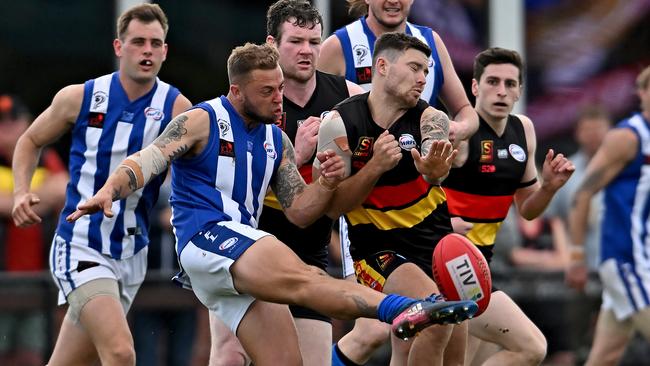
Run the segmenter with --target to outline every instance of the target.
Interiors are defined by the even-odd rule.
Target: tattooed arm
[[[278,169],[271,183],[271,188],[277,197],[288,219],[297,226],[304,227],[308,226],[324,214],[328,207],[329,202],[333,194],[344,175],[344,165],[342,159],[331,150],[316,153],[320,163],[321,173],[309,186],[305,183],[296,166],[294,149],[288,136],[282,131],[283,156]]]
[[[166,171],[172,161],[186,155],[194,155],[201,151],[207,142],[209,135],[209,117],[206,111],[199,109],[195,109],[179,115],[171,121],[160,136],[150,145],[138,152],[126,158],[118,168],[111,174],[102,188],[89,200],[78,206],[77,210],[67,217],[67,221],[74,221],[83,215],[93,213],[102,210],[107,217],[113,217],[111,209],[113,201],[122,199],[144,186],[152,179]]]
[[[440,184],[448,174],[457,152],[452,146],[448,139],[449,131],[449,120],[446,114],[429,106],[423,113],[421,117],[420,126],[422,138],[421,147],[421,153],[414,149],[411,150],[416,168],[426,181],[432,184]]]
[[[639,142],[637,136],[630,128],[617,128],[608,132],[602,144],[595,155],[588,164],[584,177],[578,189],[575,193],[571,208],[569,212],[569,232],[571,245],[570,252],[570,263],[566,272],[566,280],[569,285],[575,288],[582,289],[586,281],[586,268],[584,262],[584,241],[587,229],[587,224],[590,208],[590,203],[593,196],[616,178],[620,173],[635,157],[639,148]]]

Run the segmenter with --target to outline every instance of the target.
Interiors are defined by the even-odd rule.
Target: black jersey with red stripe
[[[421,139],[420,124],[421,115],[429,105],[421,99],[414,108],[410,109],[387,129],[399,141],[403,156],[397,166],[381,176],[362,205],[345,215],[349,228],[350,252],[354,260],[358,260],[383,250],[393,250],[425,269],[426,273],[430,272],[432,251],[439,239],[452,231],[444,192],[441,187],[427,183],[416,169],[410,152],[411,148],[420,148]],[[334,108],[341,114],[345,126],[349,145],[352,150],[352,175],[360,170],[372,157],[373,145],[384,129],[376,124],[372,118],[368,105],[368,93],[351,97]]]
[[[485,246],[491,247],[494,243],[496,233],[507,214],[516,190],[521,187],[521,181],[524,175],[528,159],[526,138],[523,125],[520,119],[513,115],[509,115],[503,135],[498,136],[485,120],[479,118],[479,129],[469,140],[469,153],[466,163],[461,167],[452,169],[443,184],[448,199],[449,211],[452,216],[458,216],[467,221],[474,223],[474,227],[467,236],[471,240],[480,247]]]
[[[270,192],[265,199],[265,206],[261,215],[258,228],[273,234],[280,240],[286,244],[306,263],[323,269],[327,266],[328,246],[331,234],[332,220],[326,216],[320,218],[310,226],[303,229],[290,223],[281,209],[276,197]],[[349,94],[346,82],[343,77],[316,71],[316,88],[306,105],[303,108],[284,96],[283,101],[283,114],[280,120],[276,123],[287,135],[294,144],[298,127],[302,122],[311,116],[322,117],[338,103],[347,98]],[[309,163],[305,163],[299,170],[304,179],[308,183],[312,181],[312,162],[315,157],[315,153]]]

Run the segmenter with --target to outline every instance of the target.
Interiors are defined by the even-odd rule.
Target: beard
[[[266,124],[274,124],[279,116],[273,114],[265,116],[260,113],[248,100],[245,100],[243,104],[243,109],[242,114],[251,121],[255,121],[260,122]]]

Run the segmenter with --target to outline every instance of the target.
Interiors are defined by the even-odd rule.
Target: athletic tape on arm
[[[317,151],[322,152],[328,149],[332,150],[343,159],[345,166],[345,177],[349,176],[351,172],[351,154],[348,142],[346,129],[342,119],[338,114],[330,119],[326,119],[320,126],[318,136],[318,146]],[[320,162],[317,158],[312,165],[316,168],[320,168]]]
[[[138,189],[146,185],[152,177],[159,175],[167,169],[169,163],[158,146],[151,144],[139,152],[130,156],[124,161],[124,165],[128,166],[135,172],[137,179],[137,185]]]

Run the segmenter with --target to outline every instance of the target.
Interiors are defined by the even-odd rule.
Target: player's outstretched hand
[[[320,162],[320,175],[318,179],[320,184],[331,190],[335,189],[341,181],[345,179],[345,164],[341,157],[336,154],[332,149],[328,149],[322,152],[317,152],[317,158]]]
[[[575,167],[571,161],[567,159],[564,155],[560,153],[556,155],[555,154],[553,149],[549,149],[544,160],[542,172],[543,184],[550,188],[551,190],[556,191],[566,183],[575,170]]]
[[[76,211],[66,217],[67,222],[72,222],[77,220],[82,216],[87,214],[91,214],[95,213],[99,211],[103,211],[104,215],[109,218],[113,217],[112,206],[113,200],[111,195],[107,192],[103,190],[99,190],[97,194],[85,202],[77,206]]]
[[[372,164],[377,167],[378,170],[383,173],[397,166],[402,157],[401,149],[395,137],[386,130],[380,134],[373,145],[373,149],[372,158],[369,160],[368,165]]]
[[[12,216],[14,223],[17,227],[24,227],[41,222],[41,219],[31,207],[41,202],[40,199],[35,193],[28,192],[28,193],[21,194],[14,197],[14,204],[12,210]]]
[[[411,152],[416,168],[420,174],[424,175],[430,181],[437,180],[447,175],[450,169],[458,151],[452,147],[451,141],[443,140],[436,140],[432,142],[429,152],[426,156],[421,156],[417,149],[411,149]]]

